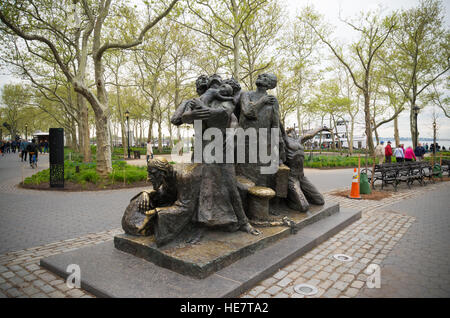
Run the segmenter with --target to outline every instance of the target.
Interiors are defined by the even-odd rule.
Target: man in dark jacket
[[[425,149],[421,144],[420,142],[416,148],[415,147],[414,153],[417,159],[417,161],[422,161],[424,159]]]
[[[32,142],[27,145],[26,149],[29,154],[29,160],[30,166],[32,163],[32,159],[34,154],[36,157],[36,163],[38,159],[38,153],[39,149],[38,144],[37,144],[35,139],[32,139]]]
[[[27,150],[26,150],[29,143],[28,141],[24,140],[22,140],[21,144],[20,142],[21,159],[22,162],[27,160]]]

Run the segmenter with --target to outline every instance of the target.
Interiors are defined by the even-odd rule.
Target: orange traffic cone
[[[360,195],[360,185],[358,173],[356,168],[355,167],[354,171],[352,183],[351,188],[351,192],[348,198],[355,199],[362,199]]]

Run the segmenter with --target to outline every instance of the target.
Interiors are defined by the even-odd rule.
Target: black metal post
[[[28,126],[26,123],[25,128],[25,140],[27,140],[27,130]]]
[[[433,158],[435,158],[436,154],[436,147],[437,149],[436,144],[436,122],[434,119],[433,126]]]
[[[127,115],[127,141],[128,159],[131,159],[130,152],[130,136],[129,119],[129,115]]]

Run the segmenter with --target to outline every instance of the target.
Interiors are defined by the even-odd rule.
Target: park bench
[[[450,165],[450,160],[446,159],[442,159],[441,170],[442,168],[442,173],[444,176],[444,172],[447,172],[447,176],[449,176],[450,178],[450,173],[449,169]]]
[[[372,182],[372,176],[374,180],[372,184],[372,188],[375,189],[375,182],[380,179],[381,183],[381,189],[388,185],[392,185],[396,192],[398,186],[401,182],[405,182],[409,189],[416,180],[421,186],[425,185],[425,178],[428,178],[432,182],[434,182],[433,178],[439,175],[439,172],[434,171],[430,163],[428,162],[420,162],[410,161],[412,162],[394,163],[388,163],[379,165],[375,165],[375,169],[366,168],[362,169],[362,173],[366,173],[368,177],[369,182]]]

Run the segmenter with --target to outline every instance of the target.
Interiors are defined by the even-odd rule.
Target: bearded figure
[[[201,176],[201,167],[199,164],[177,165],[173,166],[166,159],[151,159],[148,163],[148,177],[153,186],[152,190],[141,192],[131,199],[122,219],[122,227],[127,234],[139,236],[147,236],[154,235],[157,246],[161,246],[171,241],[181,233],[191,222],[194,216],[197,200],[198,200]]]

